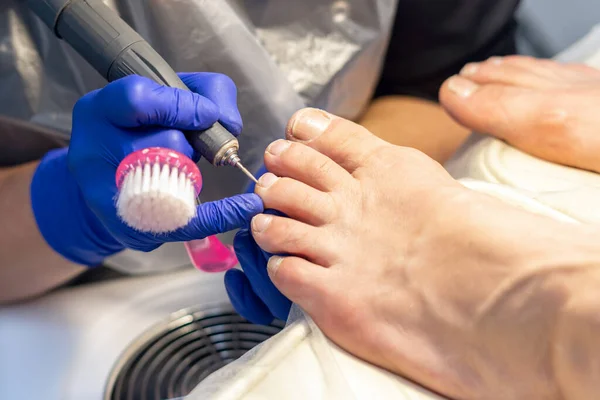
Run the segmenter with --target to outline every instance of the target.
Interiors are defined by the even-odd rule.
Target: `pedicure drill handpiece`
[[[162,85],[189,90],[163,58],[134,30],[113,11],[100,0],[28,0],[29,6],[57,36],[67,42],[103,76],[110,82],[128,75],[134,74],[150,78]],[[227,165],[236,167],[256,183],[256,179],[242,164],[238,154],[239,141],[218,122],[205,131],[186,132],[186,136],[193,148],[215,166]]]

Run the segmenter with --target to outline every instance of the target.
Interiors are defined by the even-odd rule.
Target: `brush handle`
[[[165,60],[132,28],[100,0],[29,0],[29,6],[53,31],[57,36],[68,43],[94,68],[110,82],[129,75],[137,75],[149,78],[162,85],[189,90]],[[218,122],[206,130],[185,132],[188,140],[194,149],[214,165],[223,165],[223,157],[227,150],[239,147],[238,140]]]
[[[225,245],[215,236],[210,236],[206,238],[187,242],[186,241],[185,246],[190,260],[195,268],[205,272],[216,273],[225,271],[234,267],[239,263],[232,248]]]

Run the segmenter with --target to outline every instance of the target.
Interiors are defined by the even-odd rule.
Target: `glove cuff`
[[[123,245],[116,241],[86,204],[74,179],[69,172],[67,165],[67,148],[50,151],[43,157],[34,174],[30,188],[31,203],[33,212],[39,231],[49,246],[71,262],[91,267],[100,265],[104,259],[124,249]]]

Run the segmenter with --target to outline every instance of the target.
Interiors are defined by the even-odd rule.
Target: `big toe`
[[[496,84],[478,84],[469,79],[459,76],[453,76],[445,82],[440,90],[440,102],[449,114],[458,122],[466,127],[478,132],[490,134],[509,141],[515,140],[525,130],[531,129],[539,122],[540,110],[544,108],[545,99],[542,92],[525,88]]]
[[[377,157],[373,157],[381,147],[388,144],[376,137],[365,128],[348,120],[338,117],[321,110],[310,108],[306,108],[299,111],[290,119],[286,131],[286,135],[289,140],[303,143],[328,157],[351,173],[370,164]]]

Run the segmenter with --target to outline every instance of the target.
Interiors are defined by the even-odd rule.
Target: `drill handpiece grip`
[[[147,77],[162,85],[189,90],[165,60],[132,28],[100,0],[29,0],[30,7],[50,28],[57,36],[68,43],[95,69],[110,82],[129,75],[137,75]],[[219,165],[223,162],[222,157],[226,149],[238,147],[237,139],[218,122],[204,131],[186,132],[186,136],[193,148],[214,165]]]

